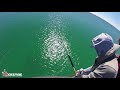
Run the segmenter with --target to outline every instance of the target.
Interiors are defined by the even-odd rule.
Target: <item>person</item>
[[[82,68],[79,70],[77,70],[76,75],[75,77],[78,78],[116,78],[118,71],[118,62],[116,56],[116,54],[115,54],[118,49],[119,49],[120,45],[114,43],[112,38],[109,34],[105,33],[102,33],[96,36],[96,37],[92,39],[92,43],[95,50],[96,50],[97,56],[95,60],[95,63],[91,66],[86,69],[82,69]]]
[[[116,78],[120,78],[120,55],[118,54],[116,54],[116,55],[118,62],[118,73]],[[120,37],[118,40],[119,46],[120,44]]]
[[[116,78],[120,78],[120,55],[118,54],[116,55],[118,62],[118,73],[116,77]]]
[[[120,37],[118,40],[120,46]]]

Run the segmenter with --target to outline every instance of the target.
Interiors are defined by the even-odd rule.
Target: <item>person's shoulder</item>
[[[95,69],[93,73],[95,77],[108,78],[115,78],[117,74],[117,71],[115,69],[108,65],[102,64],[100,65]]]
[[[106,64],[103,64],[101,65],[95,70],[98,70],[96,71],[100,73],[111,74],[116,74],[118,70],[118,64],[117,67],[114,67],[110,65]]]
[[[115,58],[112,60],[104,63],[103,65],[106,66],[110,67],[116,70],[117,72],[118,68],[118,62],[117,58]]]

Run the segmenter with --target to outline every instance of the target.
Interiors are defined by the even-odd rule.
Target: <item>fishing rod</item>
[[[68,51],[67,47],[65,46],[63,38],[61,38],[62,40],[63,46],[65,49],[68,57],[72,66],[75,76],[76,76],[76,70],[73,63]],[[57,41],[59,42],[58,39]]]
[[[76,74],[76,70],[73,63],[68,51],[67,46],[66,48],[64,42],[63,43],[64,45],[63,45],[66,50],[67,54],[68,57],[71,63],[72,67],[74,71],[75,76]]]

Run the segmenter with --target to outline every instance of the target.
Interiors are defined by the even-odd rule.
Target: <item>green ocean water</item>
[[[113,38],[115,43],[117,43],[118,36],[119,38],[120,36],[120,31],[119,31],[111,25],[98,17],[89,13],[85,12],[1,12],[0,15],[0,72],[1,72],[5,69],[9,73],[22,73],[23,77],[29,77],[60,76],[73,76],[74,74],[72,67],[68,58],[67,55],[66,49],[64,47],[65,45],[68,49],[74,65],[76,69],[85,68],[86,68],[92,65],[96,56],[96,54],[95,50],[91,47],[92,43],[91,42],[92,38],[99,34],[103,32],[106,33],[110,34]],[[0,77],[2,77],[2,72],[1,74]],[[117,52],[120,53],[120,50]]]

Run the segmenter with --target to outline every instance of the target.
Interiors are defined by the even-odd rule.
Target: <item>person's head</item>
[[[104,56],[110,49],[114,47],[115,49],[114,50],[118,49],[119,47],[119,45],[116,46],[116,44],[114,44],[112,37],[106,33],[102,33],[96,36],[96,37],[92,39],[93,46],[95,49],[99,57],[100,56]],[[116,49],[116,47],[117,47],[117,48]]]

